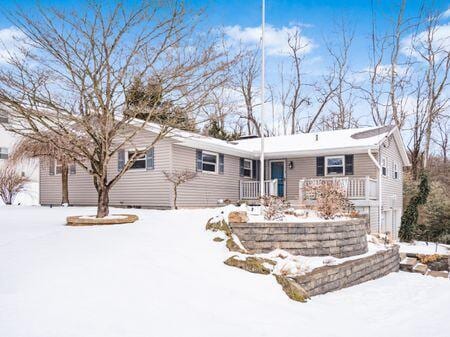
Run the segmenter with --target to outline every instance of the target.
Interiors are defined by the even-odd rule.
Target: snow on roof
[[[265,138],[265,155],[267,159],[280,158],[280,156],[297,155],[338,154],[365,152],[369,149],[377,149],[384,139],[392,133],[396,128],[392,126],[378,126],[371,127],[337,130],[268,137]],[[177,141],[182,145],[210,150],[238,156],[247,156],[255,159],[259,157],[261,142],[261,138],[249,138],[233,141],[226,141],[182,130],[174,129],[169,133],[171,138]],[[159,127],[157,124],[149,123],[149,129],[153,131],[157,131]],[[401,151],[405,161],[405,165],[409,165],[406,153],[403,146]]]
[[[298,134],[292,135],[269,137],[265,138],[265,153],[269,154],[274,153],[306,152],[342,150],[344,148],[369,148],[377,146],[388,134],[391,129],[383,127],[367,127],[369,128],[350,129]],[[237,141],[238,147],[255,152],[259,151],[261,141],[260,138],[255,138],[251,139],[246,139]],[[372,131],[365,136],[363,134],[369,131]],[[381,129],[382,132],[373,132]]]

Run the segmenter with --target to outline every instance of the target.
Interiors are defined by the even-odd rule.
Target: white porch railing
[[[259,199],[260,195],[260,181],[246,180],[240,180],[240,200],[254,200]],[[277,195],[278,183],[276,178],[272,180],[266,180],[264,186],[265,184],[265,195]]]
[[[299,183],[299,201],[315,199],[314,193],[307,190],[307,187],[312,186],[317,186],[321,184],[331,183],[340,185],[341,188],[345,191],[347,198],[352,199],[369,200],[373,200],[377,199],[377,180],[367,176],[365,177],[332,177],[310,178],[301,179]]]

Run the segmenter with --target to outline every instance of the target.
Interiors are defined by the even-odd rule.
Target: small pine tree
[[[406,242],[410,242],[414,239],[414,235],[416,228],[418,220],[418,207],[426,203],[430,189],[429,187],[428,176],[424,171],[420,175],[420,183],[419,183],[417,195],[413,196],[409,202],[407,206],[401,219],[401,226],[399,232],[399,236],[401,240]]]
[[[222,128],[216,120],[212,120],[214,121],[211,121],[207,128],[207,135],[218,139],[227,140],[229,141],[238,139],[241,135],[237,133],[231,133],[227,132],[224,128]]]

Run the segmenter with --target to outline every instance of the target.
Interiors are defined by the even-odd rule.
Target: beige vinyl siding
[[[155,144],[155,170],[129,170],[113,187],[110,193],[110,204],[116,206],[136,206],[164,208],[170,207],[171,193],[171,189],[168,181],[164,178],[163,171],[170,171],[170,154],[173,140],[168,139],[164,139]],[[76,175],[69,175],[69,199],[71,204],[76,205],[95,205],[97,201],[97,194],[94,187],[92,176],[87,173],[82,167],[77,166]],[[40,173],[41,185],[40,199],[41,204],[59,204],[61,201],[61,175],[49,176],[49,159],[42,159],[40,166]],[[144,131],[134,139],[134,143],[137,147],[146,146],[152,141],[155,135],[147,131]],[[110,179],[114,177],[118,172],[118,161],[117,154],[112,157],[108,166],[108,174]],[[124,149],[127,150],[132,150],[132,145]]]
[[[378,232],[378,206],[371,206],[369,212],[369,216],[370,226],[371,232],[376,233]]]
[[[388,146],[386,147],[382,145],[380,149],[380,153],[381,157],[385,157],[387,161],[387,175],[382,177],[382,202],[383,208],[402,208],[403,184],[403,170],[402,161],[395,138],[392,135],[389,139]],[[398,179],[394,179],[392,176],[392,163],[397,163],[398,167],[399,175]]]
[[[294,166],[292,170],[286,167],[287,195],[287,200],[298,200],[298,191],[300,178],[316,178],[316,157],[304,157],[302,158],[290,158],[286,160],[288,165],[291,160]],[[367,154],[363,153],[364,154],[354,154],[354,172],[353,176],[369,176],[372,178],[377,178],[377,170],[375,165]]]
[[[382,177],[382,209],[383,213],[382,226],[382,232],[387,231],[391,232],[395,231],[390,227],[396,227],[397,232],[400,226],[400,219],[403,212],[402,205],[403,207],[403,170],[402,159],[399,150],[398,145],[393,136],[390,136],[387,142],[380,147],[380,158],[386,158],[387,164],[387,175]],[[393,163],[397,163],[399,175],[397,180],[393,178]],[[393,209],[397,212],[392,213]]]
[[[178,206],[183,207],[217,206],[218,199],[228,199],[235,201],[239,199],[239,192],[240,168],[239,157],[224,155],[224,174],[218,174],[202,172],[198,172],[196,177],[192,180],[180,186],[178,190]],[[196,149],[173,144],[173,170],[179,170],[188,169],[196,172]]]

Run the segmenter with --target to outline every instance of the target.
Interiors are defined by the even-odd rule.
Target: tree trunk
[[[69,205],[69,192],[68,183],[69,167],[67,163],[63,161],[62,166],[61,176],[62,182],[62,202],[61,200],[62,205]]]
[[[174,186],[174,209],[178,209],[177,204],[177,186]]]
[[[109,215],[109,188],[105,185],[107,184],[101,184],[101,181],[98,186],[98,191],[97,189],[98,195],[97,213],[96,218],[101,218],[105,217]]]
[[[295,133],[295,113],[296,112],[292,111],[291,131],[291,135],[294,135]]]

